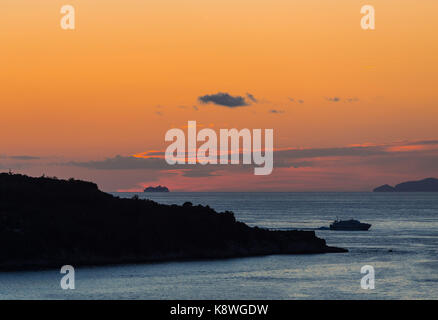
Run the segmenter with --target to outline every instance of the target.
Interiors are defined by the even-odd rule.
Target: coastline
[[[94,183],[75,180],[60,180],[46,177],[34,178],[22,175],[0,174],[0,211],[2,220],[0,270],[24,270],[57,267],[68,264],[75,265],[98,265],[212,259],[222,259],[280,254],[310,254],[348,252],[345,249],[327,246],[325,240],[318,238],[314,231],[278,231],[252,227],[236,220],[231,211],[217,212],[208,206],[194,205],[188,202],[181,205],[165,205],[149,200],[119,198],[100,191]]]

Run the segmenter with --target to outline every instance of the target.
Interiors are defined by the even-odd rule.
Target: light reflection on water
[[[170,193],[166,194],[139,194],[162,203],[182,203],[189,200],[194,204],[207,204],[220,211],[231,210],[235,212],[236,218],[252,225],[279,229],[302,228],[315,228],[328,225],[334,218],[355,218],[373,225],[369,232],[351,232],[316,230],[317,235],[327,240],[329,245],[348,248],[351,252],[344,254],[270,256],[220,260],[161,263],[153,264],[76,268],[76,290],[64,291],[58,285],[62,275],[56,270],[28,272],[0,273],[0,298],[79,299],[405,299],[438,299],[438,198],[436,194],[416,193],[402,194],[336,193]],[[360,288],[360,268],[367,263],[374,266],[376,273],[376,289],[367,291]],[[118,194],[129,198],[135,194]]]

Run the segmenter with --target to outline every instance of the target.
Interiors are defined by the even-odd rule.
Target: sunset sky
[[[368,191],[377,185],[438,175],[438,0],[393,0],[377,1],[335,0],[92,0],[1,0],[0,5],[0,171],[83,179],[95,181],[104,191],[141,190],[145,186],[163,184],[176,191]],[[200,128],[274,128],[274,172],[268,176],[254,176],[251,166],[168,166],[160,154],[169,145],[164,140],[165,132],[172,128],[184,128],[189,120],[196,120]],[[219,93],[244,98],[246,105],[234,107],[202,102],[199,98]],[[68,3],[76,8],[76,30],[61,30],[61,7]],[[373,5],[376,11],[376,30],[361,30],[361,7],[366,4]],[[133,156],[155,150],[156,156],[140,158]]]

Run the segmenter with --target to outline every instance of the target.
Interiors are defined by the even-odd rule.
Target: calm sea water
[[[222,260],[161,263],[151,264],[76,268],[76,289],[63,291],[59,284],[62,275],[56,270],[33,272],[0,273],[0,298],[53,299],[438,299],[438,194],[428,193],[396,193],[392,194],[360,193],[170,193],[148,194],[138,196],[168,204],[189,202],[208,205],[220,211],[233,210],[238,219],[254,226],[279,229],[314,228],[327,225],[337,217],[343,219],[354,218],[373,224],[369,232],[352,232],[317,230],[317,235],[327,240],[327,244],[350,249],[349,253],[309,255],[280,255]],[[375,290],[365,290],[360,288],[361,268],[366,264],[375,268]],[[119,197],[131,197],[136,193],[118,193]]]

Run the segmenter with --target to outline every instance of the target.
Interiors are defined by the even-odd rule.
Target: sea
[[[326,240],[328,245],[346,248],[348,253],[300,255],[276,255],[218,260],[191,261],[85,267],[75,267],[75,289],[63,290],[60,285],[63,275],[59,270],[0,272],[0,299],[235,299],[438,299],[438,193],[199,193],[113,193],[120,197],[131,197],[135,195],[165,204],[182,204],[187,201],[197,204],[208,205],[218,211],[233,210],[237,219],[253,226],[281,230],[303,229],[312,230],[329,225],[333,220],[353,218],[373,225],[369,231],[345,231],[315,230],[317,236]]]

